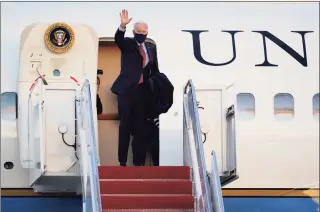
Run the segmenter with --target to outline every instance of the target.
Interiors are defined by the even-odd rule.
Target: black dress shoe
[[[126,163],[120,163],[120,166],[126,166]]]
[[[144,166],[144,164],[134,164],[134,166]]]

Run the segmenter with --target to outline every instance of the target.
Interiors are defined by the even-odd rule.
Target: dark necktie
[[[139,46],[140,53],[143,59],[142,66],[143,69],[145,67],[146,59],[146,54],[143,48],[143,46],[141,43]],[[138,84],[143,83],[143,75],[142,73]]]

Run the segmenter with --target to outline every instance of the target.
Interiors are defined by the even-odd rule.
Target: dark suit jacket
[[[118,29],[115,35],[115,42],[121,51],[121,69],[120,74],[113,84],[111,88],[112,92],[118,95],[125,94],[135,89],[139,81],[142,72],[144,76],[144,81],[148,80],[149,77],[159,72],[157,54],[156,47],[154,44],[145,42],[146,48],[148,53],[149,59],[147,66],[143,70],[142,65],[143,59],[140,53],[138,43],[132,38],[123,37],[126,34]]]

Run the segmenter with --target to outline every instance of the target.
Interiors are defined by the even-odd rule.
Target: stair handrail
[[[220,179],[218,166],[217,162],[216,155],[215,151],[212,151],[211,155],[211,159],[212,163],[211,162],[212,169],[210,175],[209,173],[209,177],[211,192],[211,198],[214,212],[224,212],[224,205],[222,193],[221,184]]]
[[[210,189],[209,181],[207,176],[207,172],[205,159],[202,140],[201,138],[200,123],[196,98],[195,89],[194,85],[191,78],[186,85],[184,91],[184,113],[189,137],[190,137],[194,140],[196,152],[196,156],[191,152],[192,162],[197,161],[197,167],[193,167],[193,172],[200,172],[196,176],[200,177],[200,183],[197,178],[195,183],[203,185],[201,188],[201,194],[203,202],[202,203],[204,207],[204,212],[212,212],[212,207]],[[197,200],[201,202],[201,197]],[[197,186],[196,184],[196,190]]]
[[[81,178],[82,186],[82,210],[83,212],[87,212],[86,207],[87,209],[87,195],[88,175],[88,165],[89,167],[88,158],[88,153],[86,141],[85,128],[83,125],[84,121],[83,120],[82,109],[83,93],[79,92],[76,97],[75,106],[76,104],[76,138],[77,146],[80,147],[77,152],[78,152],[80,165]]]
[[[40,114],[41,110],[42,102],[42,94],[41,96],[42,88],[42,84],[37,81],[31,86],[30,91],[28,98],[28,139],[27,158],[23,157],[24,160],[21,161],[23,167],[26,168],[35,168],[44,171],[43,162],[43,158],[40,153],[35,150],[36,149],[40,149],[41,151],[44,147],[43,139],[41,135],[42,133],[42,123],[41,125],[42,120],[40,120],[41,116]],[[38,92],[40,93],[35,93],[34,98],[36,98],[36,100],[37,104],[33,105],[33,96],[34,92]],[[34,133],[36,129],[39,134],[37,138],[36,138]],[[38,143],[40,146],[36,148],[36,139],[38,139]],[[24,166],[25,162],[27,162],[27,167]],[[37,118],[36,120],[33,118]],[[34,125],[37,124],[37,126]]]
[[[89,80],[85,79],[81,90],[81,94],[82,98],[80,102],[82,103],[81,108],[82,109],[79,115],[80,116],[84,115],[85,117],[84,121],[82,124],[86,125],[85,128],[85,140],[83,136],[79,139],[81,143],[87,151],[81,152],[81,154],[87,154],[89,161],[89,173],[90,185],[92,209],[93,212],[102,212],[102,207],[101,203],[100,190],[98,170],[98,167],[100,163],[97,151],[98,151],[95,130],[93,114],[92,105],[91,92]],[[81,173],[85,176],[88,175],[85,173]],[[81,135],[80,131],[79,133],[80,137]],[[83,169],[84,171],[87,169]],[[87,164],[82,164],[85,165]]]
[[[87,114],[89,117],[88,121],[89,123],[91,139],[90,138],[91,144],[90,142],[91,149],[90,160],[89,160],[91,165],[90,166],[91,170],[90,171],[90,182],[91,190],[95,191],[92,200],[96,203],[97,207],[95,212],[102,212],[101,198],[100,193],[100,187],[99,180],[98,167],[100,164],[98,155],[97,150],[98,152],[94,123],[92,105],[91,93],[90,84],[88,79],[86,79],[83,85],[82,91],[86,91],[87,95],[88,101],[84,102],[87,104],[87,108],[89,109],[89,113]]]

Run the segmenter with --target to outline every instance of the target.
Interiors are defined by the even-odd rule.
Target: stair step
[[[190,167],[186,166],[160,166],[156,167],[150,166],[125,167],[117,166],[100,166],[99,169],[99,175],[100,179],[190,179]]]
[[[101,194],[102,206],[103,209],[194,209],[194,198],[192,195],[162,194],[157,195],[155,194],[120,194],[122,195],[114,194]]]
[[[192,195],[192,182],[189,180],[165,180],[160,179],[156,180],[122,180],[118,181],[112,180],[113,181],[105,180],[100,180],[100,190],[101,194],[187,194]]]
[[[194,212],[194,209],[103,209],[103,211],[101,212]]]

